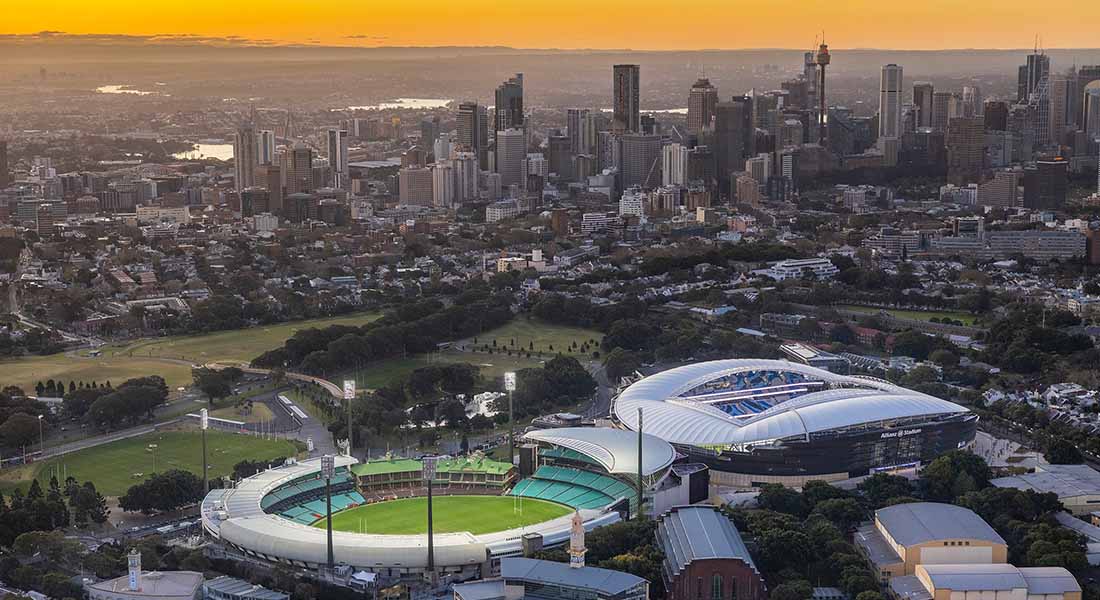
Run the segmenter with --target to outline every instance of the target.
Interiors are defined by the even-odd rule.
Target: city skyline
[[[833,5],[806,3],[799,10],[777,5],[738,6],[708,1],[695,9],[708,15],[704,25],[673,27],[683,16],[680,6],[648,0],[633,2],[614,0],[605,9],[628,11],[636,15],[630,28],[592,28],[591,5],[577,0],[507,4],[483,1],[470,7],[432,0],[424,4],[369,7],[341,0],[332,0],[307,6],[282,0],[262,4],[252,0],[224,3],[207,0],[139,5],[132,0],[107,0],[94,4],[63,0],[45,6],[17,5],[8,8],[0,39],[34,35],[41,32],[79,36],[131,36],[211,43],[274,45],[367,46],[503,46],[520,48],[677,50],[771,48],[809,48],[824,35],[834,49],[864,48],[921,50],[1030,47],[1037,36],[1047,48],[1087,48],[1097,45],[1089,23],[1100,17],[1100,7],[1081,3],[1070,22],[1055,13],[1035,12],[1033,4],[1018,0],[976,3],[943,19],[945,7],[937,3],[899,8],[888,3],[854,0],[839,10]],[[927,27],[865,27],[868,22],[927,23]],[[782,34],[766,23],[783,22]],[[727,23],[743,24],[731,32]],[[513,22],[513,27],[499,27],[500,22]]]

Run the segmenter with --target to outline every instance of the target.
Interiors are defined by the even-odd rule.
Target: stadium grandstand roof
[[[636,474],[638,467],[638,437],[635,432],[609,428],[575,427],[538,430],[526,433],[523,437],[528,440],[552,444],[573,450],[593,459],[611,474]],[[644,433],[642,437],[643,465],[643,476],[650,476],[670,466],[677,455],[669,443],[658,437]]]
[[[497,474],[505,474],[512,468],[508,463],[484,458],[444,458],[439,460],[437,464],[437,472],[469,472]],[[377,475],[420,471],[422,467],[422,461],[416,459],[398,458],[386,458],[358,464],[351,467],[351,471],[357,476]]]
[[[967,413],[967,409],[959,405],[875,378],[841,375],[813,367],[783,360],[753,359],[730,359],[691,364],[654,374],[627,387],[614,400],[612,410],[616,419],[630,429],[638,429],[638,408],[644,409],[644,431],[671,442],[696,446],[763,443],[785,438],[887,420],[928,415]],[[828,387],[824,391],[812,392],[748,416],[731,415],[712,405],[681,396],[704,384],[732,375],[753,372],[773,372],[797,374],[809,380],[822,382]]]
[[[1006,544],[1005,540],[985,521],[971,510],[950,504],[927,502],[915,502],[896,505],[877,510],[875,514],[876,518],[896,542],[903,546],[908,546],[947,539],[971,539],[991,542],[997,544]]]

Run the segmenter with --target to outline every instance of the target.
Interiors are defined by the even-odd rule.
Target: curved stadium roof
[[[636,474],[638,462],[638,442],[636,433],[619,429],[584,427],[575,427],[532,431],[524,435],[525,439],[553,444],[578,452],[595,460],[611,474]],[[656,436],[643,433],[643,475],[648,476],[661,471],[671,465],[676,455],[674,450],[668,442]]]
[[[967,409],[959,405],[878,379],[840,375],[802,364],[781,360],[753,359],[732,359],[697,363],[664,371],[645,378],[626,388],[613,402],[613,415],[628,428],[636,430],[638,426],[638,409],[642,407],[644,415],[644,432],[674,443],[699,446],[760,443],[867,423],[917,416],[965,413]],[[795,398],[748,417],[735,417],[713,406],[680,397],[698,386],[729,375],[765,371],[796,373],[809,379],[825,382],[828,389]]]

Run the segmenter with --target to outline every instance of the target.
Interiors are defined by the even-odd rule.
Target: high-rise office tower
[[[962,88],[961,101],[961,112],[960,116],[971,117],[982,116],[983,106],[983,100],[981,88],[977,86],[965,86]]]
[[[521,129],[513,128],[496,132],[496,172],[500,174],[501,184],[504,188],[514,185],[523,187],[526,183],[522,167],[523,161],[526,156],[526,133]]]
[[[817,93],[819,105],[818,119],[819,137],[819,144],[824,148],[828,148],[827,115],[826,78],[826,67],[831,63],[831,57],[827,45],[823,41],[820,45],[815,60],[818,67],[818,78]]]
[[[626,64],[620,64],[613,67],[613,130],[620,132],[640,132],[640,65]]]
[[[688,103],[687,126],[689,132],[697,133],[706,128],[712,127],[715,106],[718,101],[718,90],[705,78],[699,78],[690,89]]]
[[[753,155],[752,101],[748,96],[733,97],[730,102],[720,102],[716,105],[715,128],[714,136],[717,177],[723,189],[728,189],[732,173],[741,169],[746,158]]]
[[[259,148],[255,126],[255,114],[253,110],[248,121],[241,124],[234,137],[234,163],[235,185],[238,194],[244,189],[255,185],[255,168],[259,163],[257,154]]]
[[[1070,101],[1073,96],[1072,90],[1076,83],[1075,79],[1062,74],[1055,74],[1050,77],[1050,140],[1056,144],[1061,144],[1068,129],[1072,127],[1070,120],[1072,113]]]
[[[440,133],[440,129],[441,125],[439,116],[432,116],[434,117],[422,119],[420,124],[421,134],[421,138],[420,145],[426,148],[432,148]]]
[[[1045,210],[1050,209],[1057,210],[1063,208],[1066,200],[1068,187],[1068,162],[1059,158],[1052,160],[1038,160],[1034,166],[1026,167],[1024,171],[1024,203],[1025,208]]]
[[[902,92],[903,70],[901,66],[894,64],[887,64],[881,68],[879,107],[879,137],[896,139],[900,137],[901,133]]]
[[[947,152],[947,182],[957,185],[963,185],[982,182],[985,154],[985,137],[984,122],[981,117],[954,117],[949,119],[945,141]]]
[[[1083,108],[1082,115],[1082,121],[1080,125],[1081,130],[1085,132],[1086,137],[1089,141],[1100,139],[1100,84],[1088,84],[1093,87],[1087,87],[1085,91],[1082,104]]]
[[[9,184],[10,175],[8,161],[8,145],[6,141],[0,140],[0,189],[7,187]]]
[[[283,200],[283,177],[282,156],[276,156],[273,160],[272,164],[264,165],[260,165],[257,170],[257,185],[267,188],[268,192],[268,204],[267,211],[280,216],[283,212],[284,203]]]
[[[932,100],[932,109],[931,126],[933,131],[942,132],[946,132],[950,118],[957,116],[959,102],[956,94],[951,92],[934,92]]]
[[[618,138],[620,146],[620,173],[623,190],[635,186],[639,186],[645,189],[652,189],[660,186],[662,182],[662,173],[661,156],[662,143],[660,135],[630,134],[624,134]]]
[[[341,129],[330,128],[326,132],[326,154],[332,174],[332,187],[343,188],[347,186],[349,177],[348,156],[348,131]]]
[[[286,155],[285,180],[286,195],[311,192],[314,188],[313,169],[313,154],[312,149],[300,140],[295,143]]]
[[[917,111],[917,127],[922,128],[932,127],[933,101],[934,88],[932,83],[921,81],[913,83],[913,102]]]
[[[1038,117],[1035,127],[1034,137],[1037,144],[1046,146],[1051,140],[1050,111],[1050,58],[1037,48],[1035,52],[1027,56],[1026,64],[1021,66],[1019,77],[1018,88],[1022,95],[1018,102],[1036,107]]]
[[[1007,127],[1009,108],[1008,103],[1003,101],[989,101],[985,103],[983,113],[985,129],[988,131],[1005,131]]]
[[[524,124],[524,112],[523,103],[524,99],[523,74],[518,72],[515,76],[504,82],[496,88],[495,97],[495,131],[501,131],[514,128],[522,128]]]
[[[479,170],[488,170],[488,128],[487,109],[476,102],[468,101],[459,104],[456,119],[456,141],[460,150],[472,152],[478,157]]]
[[[478,175],[479,171],[476,154],[469,152],[459,152],[453,154],[451,162],[454,174],[454,205],[459,206],[477,200],[478,194]]]
[[[1086,91],[1093,82],[1100,81],[1100,65],[1087,65],[1079,68],[1076,74],[1076,83],[1071,105],[1071,114],[1077,129],[1082,129],[1084,122],[1084,96]]]
[[[567,111],[567,131],[570,142],[570,152],[575,155],[593,153],[597,143],[598,123],[595,115],[588,109],[572,108]]]
[[[258,157],[260,165],[270,165],[274,163],[275,159],[275,133],[271,130],[259,130],[259,153]]]
[[[454,207],[455,203],[455,178],[453,165],[450,160],[437,161],[431,168],[432,176],[432,206],[437,208],[450,209]]]
[[[662,184],[665,186],[682,186],[687,184],[688,180],[688,161],[690,150],[686,147],[678,143],[665,145],[662,149]]]

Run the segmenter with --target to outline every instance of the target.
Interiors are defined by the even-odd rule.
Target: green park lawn
[[[127,379],[157,374],[163,377],[171,389],[190,384],[192,371],[188,365],[138,357],[130,358],[111,356],[89,357],[74,357],[63,354],[56,355],[25,357],[0,361],[0,385],[16,385],[33,394],[36,383],[50,379],[61,380],[67,385],[68,381],[97,382],[101,384],[109,380],[115,386]]]
[[[873,307],[849,305],[841,305],[836,308],[858,312],[872,314],[878,314],[884,310],[889,314],[897,318],[910,319],[914,320],[929,321],[933,318],[941,319],[946,318],[959,321],[967,325],[973,325],[975,318],[972,314],[960,311],[922,311],[891,309],[881,309],[877,307]]]
[[[247,363],[261,354],[280,346],[297,332],[308,328],[322,328],[333,325],[361,326],[382,317],[381,312],[366,312],[337,317],[316,319],[191,336],[174,336],[141,341],[114,349],[110,353],[119,356],[143,356],[172,358],[204,363],[214,361],[239,362]]]
[[[487,379],[502,377],[505,372],[538,367],[559,353],[583,360],[591,357],[591,350],[584,356],[579,351],[579,346],[585,342],[594,340],[596,350],[604,335],[594,330],[550,324],[524,317],[518,317],[503,326],[477,336],[477,344],[471,339],[463,340],[440,352],[416,357],[387,359],[373,363],[356,373],[357,386],[362,389],[376,389],[417,369],[434,364],[468,363],[479,366],[483,377]],[[485,344],[494,349],[492,353],[484,351]],[[578,347],[575,351],[570,348],[575,341]],[[506,351],[513,349],[511,356]],[[530,351],[531,357],[525,355]]]
[[[149,477],[153,471],[154,454],[148,445],[156,444],[155,456],[157,472],[179,469],[201,474],[202,469],[201,434],[196,431],[167,431],[147,434],[98,446],[34,464],[7,470],[0,477],[0,489],[25,488],[35,477],[45,486],[52,474],[60,471],[59,481],[70,475],[82,482],[90,479],[104,496],[121,496],[131,486]],[[207,451],[210,477],[219,477],[230,474],[234,465],[243,460],[263,460],[296,455],[299,449],[294,442],[286,440],[265,440],[258,437],[213,431],[207,431]]]
[[[569,514],[573,509],[560,504],[528,498],[522,499],[522,513],[519,501],[510,496],[438,496],[433,499],[433,529],[435,533],[469,532],[475,535],[522,527],[543,522]],[[426,533],[427,498],[421,497],[372,504],[351,508],[333,515],[333,529],[341,531],[399,535]],[[315,522],[314,527],[326,528],[326,519]]]

